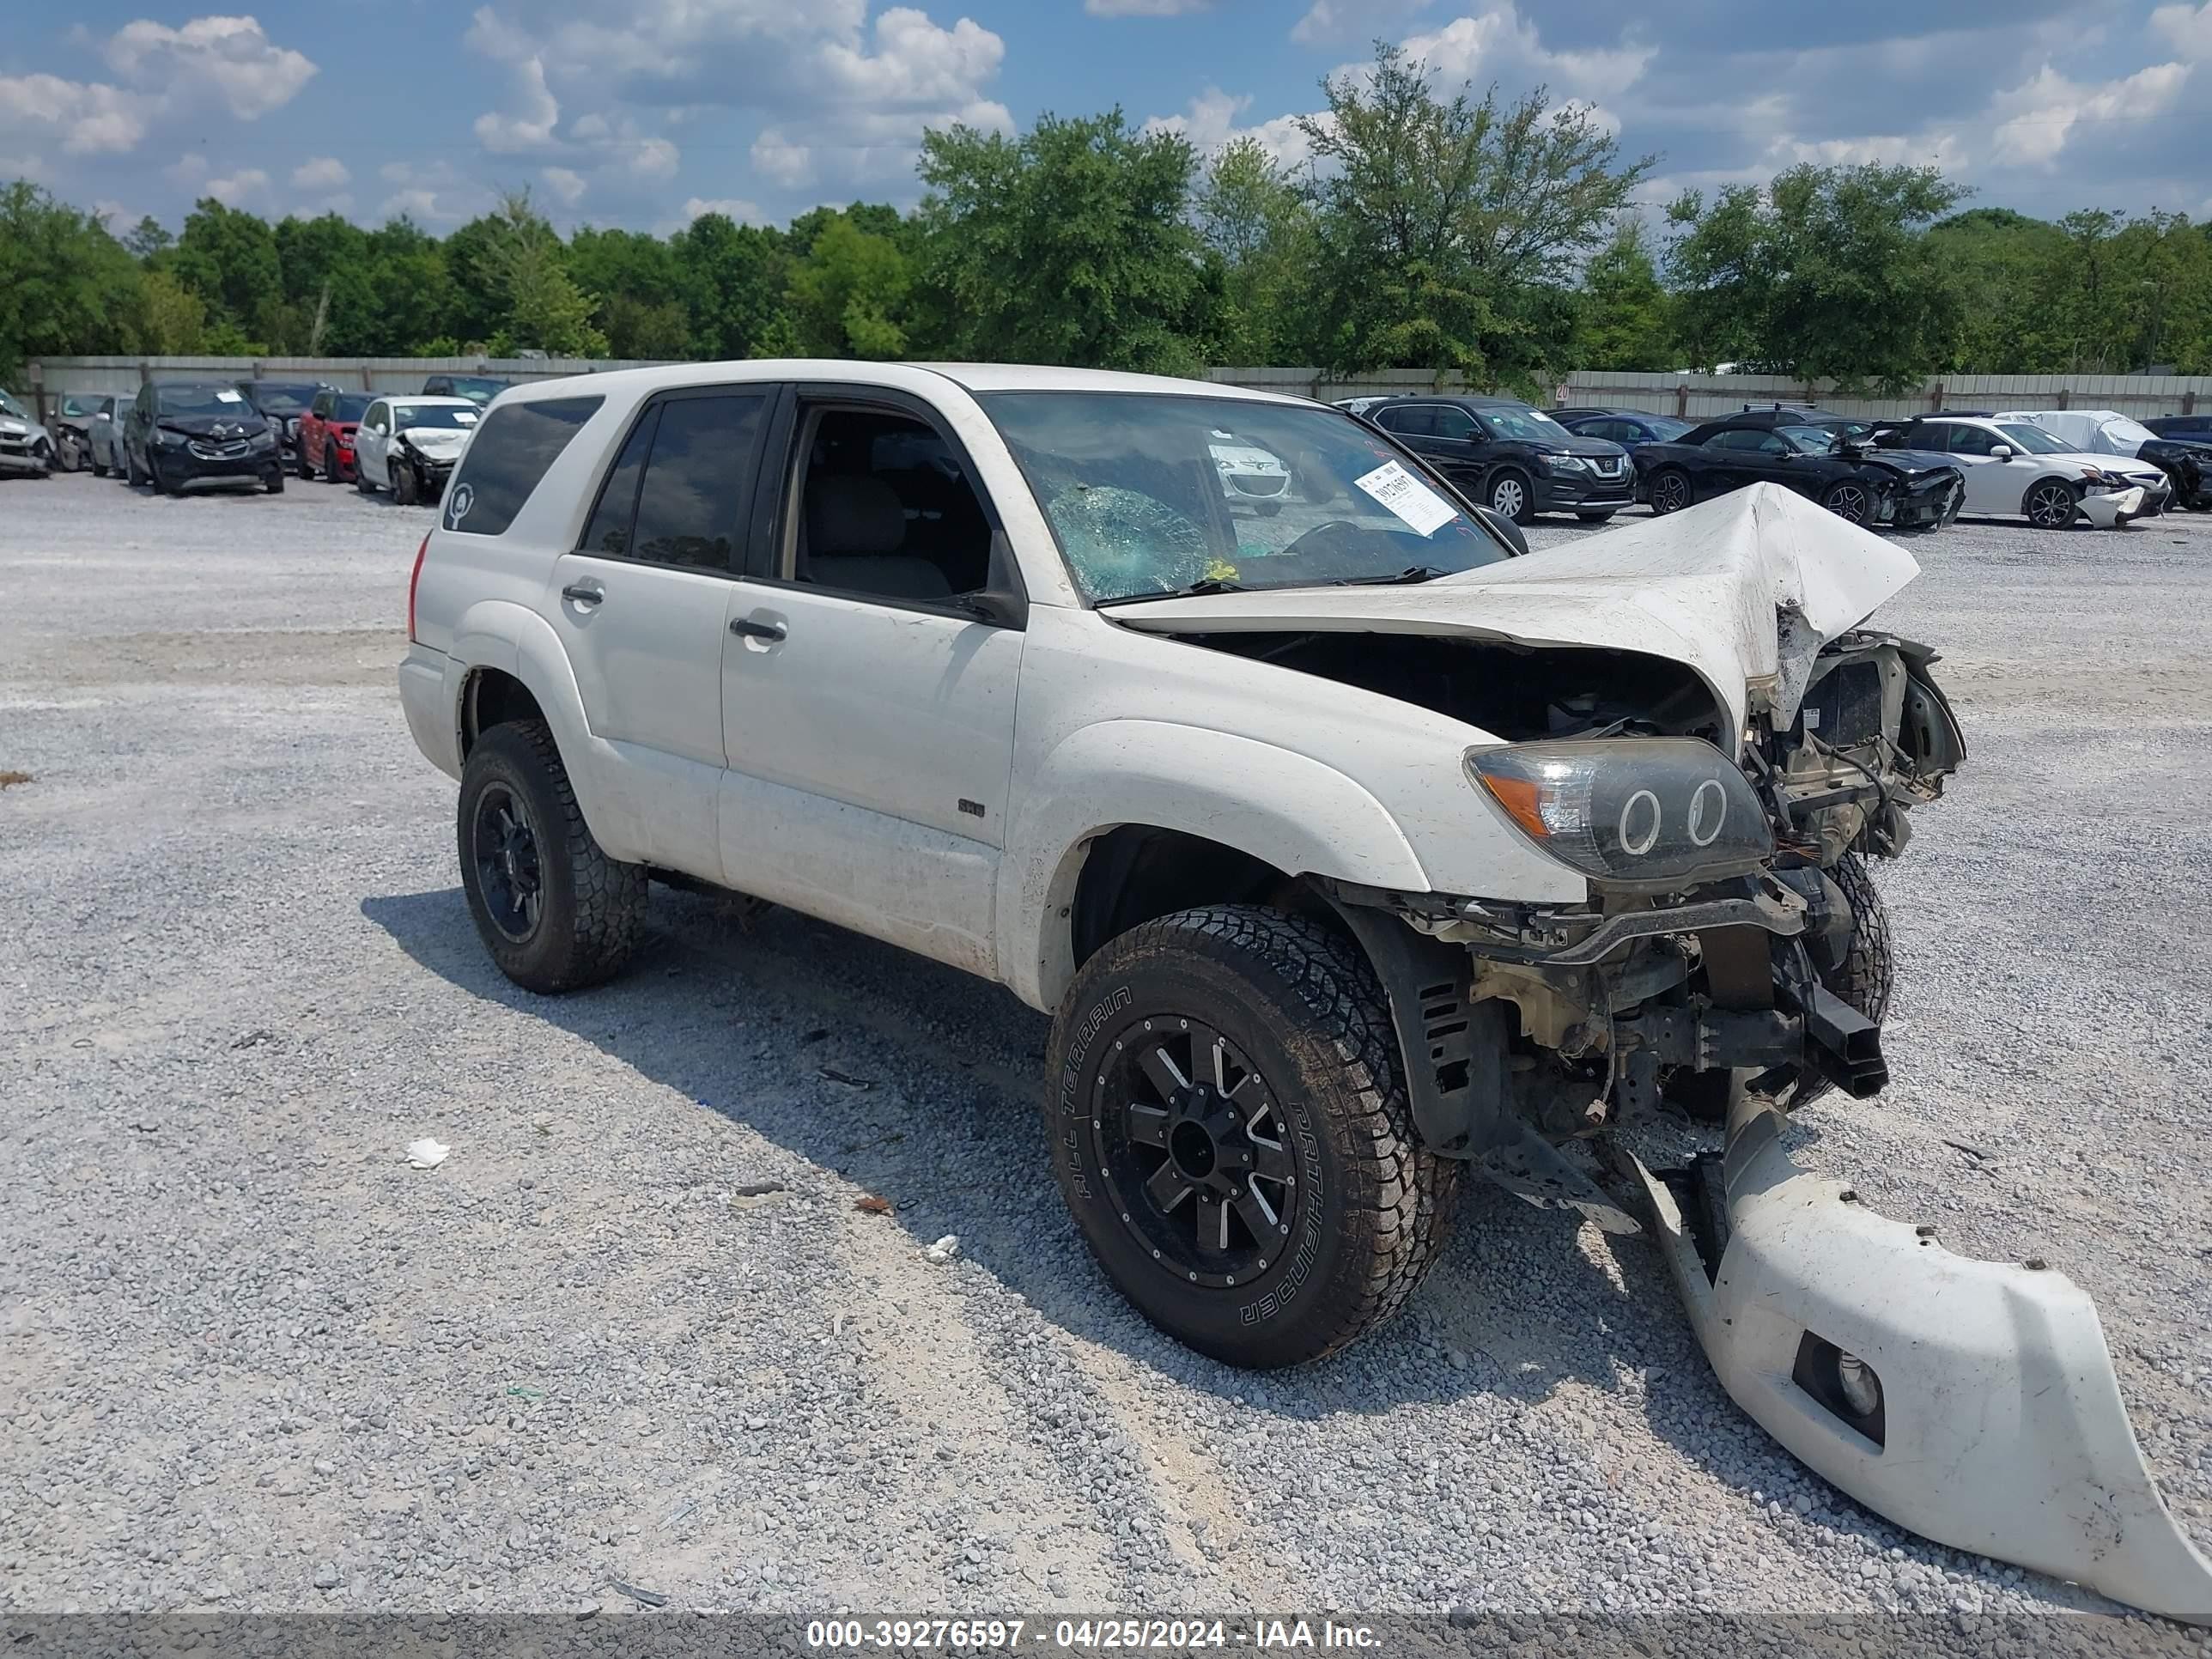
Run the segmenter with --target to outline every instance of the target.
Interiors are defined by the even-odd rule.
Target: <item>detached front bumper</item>
[[[52,453],[43,438],[34,438],[27,441],[13,438],[0,438],[0,474],[36,476],[49,472],[53,464]]]
[[[2094,1307],[2078,1285],[2039,1262],[2019,1266],[1954,1256],[1923,1228],[1872,1213],[1844,1187],[1799,1169],[1781,1145],[1782,1118],[1757,1096],[1745,1096],[1732,1112],[1724,1158],[1665,1180],[1624,1153],[1703,1347],[1731,1398],[1795,1455],[1846,1493],[1899,1524],[1936,1541],[2074,1580],[2130,1605],[2191,1624],[2212,1625],[2212,1568],[2168,1514],[2133,1435]]]

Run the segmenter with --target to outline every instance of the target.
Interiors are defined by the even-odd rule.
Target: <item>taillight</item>
[[[420,578],[430,538],[426,532],[413,564],[410,582],[408,599],[407,633],[410,643],[416,641],[416,596]]]

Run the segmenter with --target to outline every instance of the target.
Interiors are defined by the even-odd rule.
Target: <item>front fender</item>
[[[1027,779],[1006,839],[998,897],[1000,977],[1030,1006],[1049,1011],[1075,973],[1068,914],[1092,837],[1132,823],[1187,833],[1237,848],[1290,875],[1315,874],[1396,890],[1424,891],[1431,886],[1419,860],[1393,815],[1359,783],[1318,761],[1255,739],[1157,720],[1115,720],[1083,726],[1051,750]]]

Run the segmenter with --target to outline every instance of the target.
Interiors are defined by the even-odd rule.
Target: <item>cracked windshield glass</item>
[[[1113,603],[1217,587],[1232,589],[1423,580],[1492,563],[1509,556],[1504,546],[1386,442],[1339,410],[1241,400],[1143,393],[1006,392],[980,399],[1026,473],[1080,589],[1092,603]]]

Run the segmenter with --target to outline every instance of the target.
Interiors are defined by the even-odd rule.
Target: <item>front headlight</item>
[[[1587,463],[1580,457],[1571,454],[1548,454],[1542,458],[1550,469],[1556,471],[1576,472],[1588,471]]]
[[[170,429],[156,428],[154,433],[154,441],[157,446],[172,447],[183,446],[189,441],[185,434]]]
[[[1716,747],[1696,738],[1654,738],[1543,741],[1467,751],[1467,770],[1522,832],[1544,850],[1602,884],[1668,890],[1754,868],[1773,856],[1772,833],[1756,796],[1742,771]]]
[[[251,447],[257,449],[269,448],[274,446],[276,440],[273,433],[265,427],[262,430],[253,434],[249,441]]]

